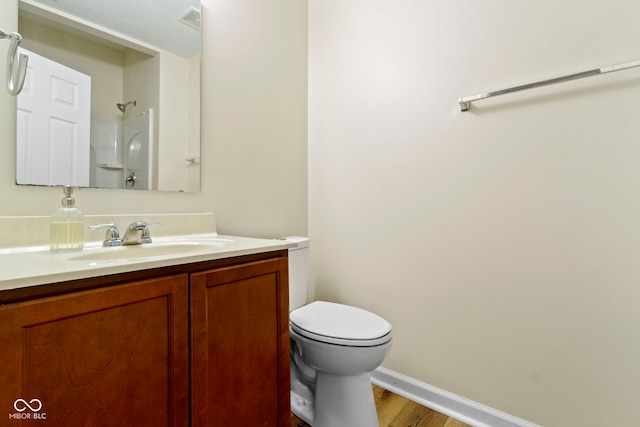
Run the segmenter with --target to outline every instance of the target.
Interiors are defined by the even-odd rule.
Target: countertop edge
[[[0,293],[14,291],[23,288],[86,279],[90,279],[110,275],[210,261],[288,249],[292,245],[284,240],[272,239],[266,239],[218,235],[207,235],[190,236],[201,240],[207,238],[226,239],[234,242],[223,249],[203,252],[179,254],[142,258],[134,260],[120,260],[112,262],[93,263],[74,261],[69,261],[70,254],[55,255],[44,251],[27,252],[19,254],[0,255]],[[21,261],[26,265],[17,266]],[[11,269],[12,264],[18,268]]]

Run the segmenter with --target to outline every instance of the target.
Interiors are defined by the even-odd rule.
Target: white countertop
[[[184,243],[187,251],[160,255],[127,257],[122,255],[129,247],[103,248],[99,242],[86,243],[83,251],[63,254],[52,254],[47,246],[35,246],[19,248],[0,249],[0,291],[4,291],[32,286],[141,270],[213,260],[285,249],[291,245],[284,240],[252,238],[220,235],[214,233],[159,237],[153,238],[153,242],[143,246],[159,245],[172,245],[176,243]],[[108,251],[118,252],[118,257],[109,260]],[[137,255],[141,252],[139,248],[134,250]]]

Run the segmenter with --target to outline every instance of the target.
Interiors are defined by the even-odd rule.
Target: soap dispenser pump
[[[81,210],[76,207],[74,198],[72,197],[73,187],[65,185],[63,189],[65,197],[61,201],[61,206],[54,211],[51,218],[50,239],[50,251],[56,253],[61,253],[79,251],[83,249],[84,239],[84,216]]]

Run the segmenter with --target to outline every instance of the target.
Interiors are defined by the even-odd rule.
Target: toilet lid
[[[300,333],[314,337],[310,335],[347,340],[370,341],[386,336],[391,333],[391,324],[380,316],[362,309],[346,305],[321,301],[317,301],[290,312],[290,321],[298,333]]]

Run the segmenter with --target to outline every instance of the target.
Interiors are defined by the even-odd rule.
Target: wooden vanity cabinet
[[[267,253],[104,277],[88,282],[99,283],[98,288],[77,290],[78,282],[73,283],[74,291],[62,292],[57,288],[56,295],[8,303],[5,295],[0,298],[0,425],[141,427],[176,426],[208,427],[213,426],[290,426],[287,251]],[[29,402],[37,398],[43,407],[37,412],[25,407],[19,399]]]
[[[181,274],[21,302],[0,306],[0,425],[20,425],[20,418],[27,425],[50,426],[181,426],[188,417],[188,321],[188,274]],[[31,406],[39,411],[31,411],[19,399],[29,402],[38,399]]]
[[[191,363],[191,398],[193,426],[221,427],[238,426],[290,426],[289,386],[289,346],[287,258],[279,258],[193,274],[191,278],[191,338],[192,342]]]

